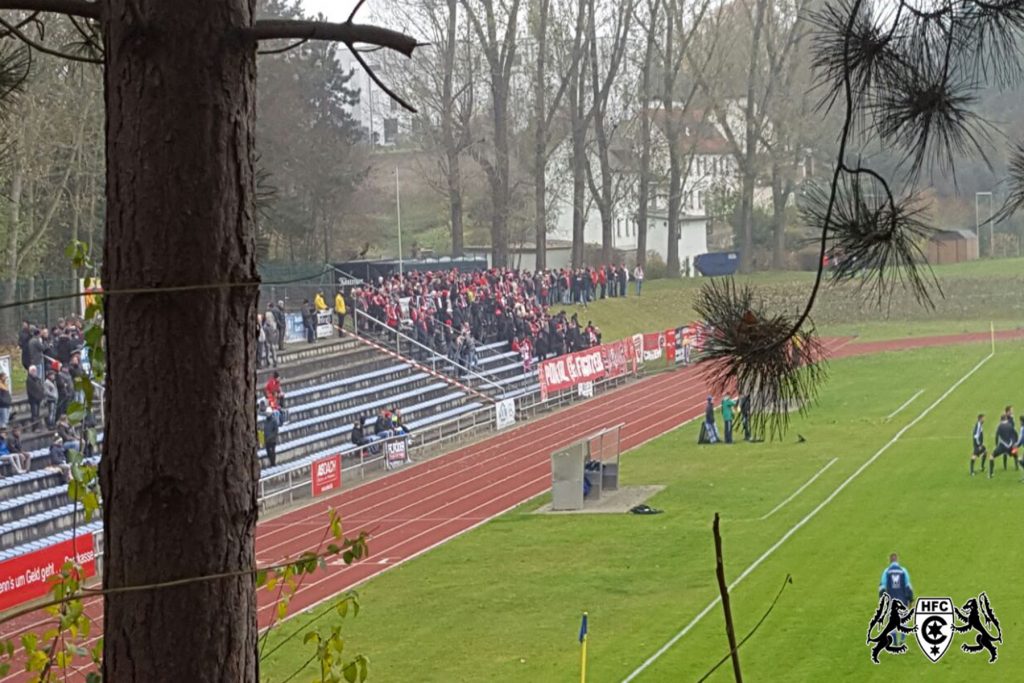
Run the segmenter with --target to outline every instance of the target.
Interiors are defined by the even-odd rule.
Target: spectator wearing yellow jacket
[[[322,291],[318,291],[315,296],[314,305],[316,312],[326,311],[328,308]]]
[[[343,336],[343,332],[345,317],[347,312],[346,301],[340,289],[336,294],[334,301],[334,308],[337,319],[338,335],[339,337]]]

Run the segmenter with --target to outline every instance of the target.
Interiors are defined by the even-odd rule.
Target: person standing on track
[[[984,474],[987,452],[984,445],[983,427],[984,421],[984,414],[979,414],[973,431],[972,440],[972,452],[970,462],[970,473],[973,477],[975,473],[975,462],[981,457],[981,469]]]
[[[878,595],[887,594],[894,600],[899,600],[908,610],[912,603],[914,594],[909,573],[906,569],[899,564],[897,553],[892,553],[889,558],[890,564],[883,570],[879,586]],[[905,634],[892,634],[894,646],[901,643],[907,638]]]

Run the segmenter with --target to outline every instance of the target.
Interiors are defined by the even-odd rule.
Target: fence
[[[78,293],[78,281],[70,278],[63,279],[38,276],[17,279],[13,284],[8,280],[0,282],[0,303],[13,303],[53,297],[68,297],[51,301],[20,305],[5,311],[0,319],[0,343],[16,343],[20,322],[26,319],[38,326],[53,327],[59,318],[65,318],[78,313],[78,297],[71,296]]]

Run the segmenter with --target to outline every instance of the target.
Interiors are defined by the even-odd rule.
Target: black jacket
[[[35,402],[42,402],[44,398],[44,385],[43,381],[38,375],[34,377],[30,375],[27,379],[26,384],[26,390],[29,400]]]
[[[277,445],[279,432],[279,427],[276,418],[272,415],[267,415],[264,420],[263,430],[264,434],[264,440],[265,444]]]
[[[996,435],[997,441],[997,445],[1001,445],[1007,447],[1014,445],[1017,439],[1017,435],[1013,423],[1010,421],[1001,421],[997,428]]]

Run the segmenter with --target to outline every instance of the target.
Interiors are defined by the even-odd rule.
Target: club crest
[[[950,597],[922,597],[917,600],[915,609],[916,615],[916,636],[917,642],[923,654],[932,662],[937,662],[948,650],[953,640],[954,624],[954,603]]]

